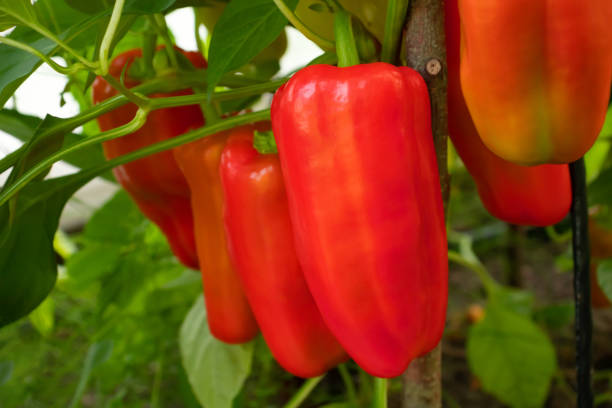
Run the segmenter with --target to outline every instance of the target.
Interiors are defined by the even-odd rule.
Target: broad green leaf
[[[94,343],[89,347],[79,381],[71,402],[70,407],[76,407],[81,405],[79,403],[85,391],[93,370],[100,365],[109,359],[112,353],[113,347],[113,341],[109,340],[104,340],[99,342]]]
[[[12,26],[27,24],[27,25],[34,24],[38,24],[36,13],[33,6],[29,0],[0,0],[0,29],[4,30]]]
[[[233,399],[237,396],[250,372],[253,353],[253,342],[240,345],[228,345],[214,338],[209,330],[202,296],[199,296],[186,317],[182,325],[179,336],[180,348],[183,364],[193,391],[204,408],[231,408]]]
[[[54,315],[55,309],[55,303],[52,297],[47,297],[34,311],[30,313],[29,318],[31,323],[42,336],[47,336],[52,333],[54,327],[55,321]]]
[[[143,234],[143,223],[145,219],[128,195],[125,191],[120,190],[101,208],[92,215],[84,230],[83,237],[86,242],[91,243],[114,245],[129,245],[133,240],[134,234]]]
[[[11,361],[0,361],[0,386],[1,386],[10,380],[12,374],[13,368],[13,362]]]
[[[612,259],[602,261],[598,266],[597,271],[597,280],[602,290],[607,297],[612,300]]]
[[[226,7],[218,21],[213,32],[209,52],[209,63],[207,72],[208,88],[210,93],[224,74],[241,67],[267,47],[277,38],[287,23],[286,19],[271,0],[232,0]],[[284,2],[292,9],[297,5],[298,0],[289,0]]]
[[[589,185],[588,194],[588,201],[589,205],[594,205],[599,204],[611,206],[612,204],[612,166],[601,171],[597,178]]]
[[[114,271],[119,263],[122,253],[123,248],[119,245],[107,244],[90,245],[70,257],[66,264],[68,276],[74,284],[74,289],[79,290],[85,289],[97,282],[100,278],[105,276]]]
[[[469,366],[474,374],[480,379],[484,390],[490,393],[509,406],[519,408],[541,407],[546,399],[552,377],[556,370],[556,358],[554,348],[546,334],[529,319],[513,312],[492,301],[486,310],[485,318],[470,329],[467,341],[467,354]]]
[[[548,327],[554,329],[559,329],[567,326],[573,322],[574,318],[574,305],[570,302],[551,305],[541,308],[535,311],[534,316],[535,321]]]
[[[490,296],[491,301],[501,305],[506,309],[523,316],[527,317],[531,316],[534,302],[534,296],[531,292],[503,286],[496,286]]]
[[[77,174],[43,181],[32,182],[21,191],[17,199],[16,211],[13,224],[9,223],[9,204],[4,204],[0,210],[0,328],[27,315],[45,299],[55,284],[57,273],[56,257],[53,248],[53,240],[62,210],[68,200],[78,189],[92,178],[92,174]]]
[[[591,149],[587,153],[585,156],[585,163],[587,175],[587,182],[589,183],[596,179],[599,174],[600,173],[608,155],[612,141],[612,106],[608,110],[605,122],[601,131],[598,139]]]

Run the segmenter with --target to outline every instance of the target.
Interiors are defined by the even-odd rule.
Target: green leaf
[[[11,361],[0,361],[0,386],[4,385],[6,383],[10,380],[12,374],[13,368],[13,362]]]
[[[85,227],[83,237],[87,242],[104,243],[112,245],[125,244],[129,245],[133,240],[134,234],[142,234],[145,219],[133,202],[129,196],[124,190],[120,190],[107,202],[99,210],[94,213]]]
[[[597,272],[597,280],[602,290],[608,299],[612,299],[612,259],[608,259],[603,261],[598,265]]]
[[[33,116],[22,114],[14,110],[2,109],[0,112],[0,130],[9,134],[24,142],[30,142],[43,132],[47,131],[49,127],[61,122],[65,120],[48,115],[44,120]],[[86,147],[78,152],[68,155],[64,161],[80,168],[98,165],[105,161],[100,144]],[[53,140],[60,141],[63,137],[63,142],[61,147],[65,147],[83,139],[82,135],[71,133],[66,134],[62,133],[45,135],[45,140]],[[50,144],[46,146],[55,148],[42,152],[44,157],[50,152],[58,151],[57,145]],[[106,173],[101,176],[107,179],[114,182],[114,179],[110,173]],[[31,161],[35,157],[30,157]],[[26,154],[25,151],[20,154]],[[45,122],[44,126],[41,122]]]
[[[535,321],[552,329],[558,329],[566,327],[574,321],[574,305],[570,302],[565,303],[550,305],[541,308],[535,311],[534,316]]]
[[[257,55],[275,40],[287,24],[287,20],[271,0],[232,0],[226,7],[215,27],[211,40],[207,73],[208,87],[210,93],[224,74],[241,67]],[[298,0],[289,0],[285,3],[293,10],[297,4]]]
[[[102,277],[107,275],[115,270],[120,261],[122,253],[122,247],[117,245],[109,244],[95,244],[87,247],[70,257],[66,265],[68,274],[74,284],[75,290],[82,290],[87,288],[98,281]]]
[[[556,369],[556,358],[554,348],[546,334],[530,320],[507,309],[495,302],[491,302],[482,321],[473,326],[468,333],[467,346],[468,363],[473,373],[481,380],[484,390],[492,394],[509,406],[518,408],[541,407],[545,402],[553,375]]]
[[[172,6],[177,0],[127,0],[124,5],[123,13],[147,14],[163,12]],[[65,0],[70,7],[83,13],[90,14],[98,14],[104,12],[109,14],[115,1],[109,0],[89,0],[85,1],[81,0]]]
[[[29,0],[0,0],[0,29],[4,30],[12,26],[18,25],[26,23],[33,24],[37,24],[37,17],[34,8]]]
[[[495,286],[490,295],[490,301],[502,305],[506,309],[523,316],[527,317],[531,316],[534,302],[534,296],[531,292],[503,286]]]
[[[609,167],[602,171],[595,180],[590,185],[588,191],[588,199],[589,205],[594,205],[598,204],[611,206],[612,204],[612,183],[612,167]]]
[[[197,398],[204,408],[232,408],[232,402],[241,389],[245,380],[250,372],[253,353],[253,342],[240,345],[228,345],[214,338],[210,332],[208,327],[204,305],[203,297],[199,296],[188,313],[181,327],[179,338],[182,361],[192,388]]]
[[[94,369],[109,359],[112,353],[113,347],[113,342],[110,340],[104,340],[99,342],[94,343],[89,347],[79,381],[71,402],[70,407],[76,407],[80,405],[79,403],[85,391],[88,382]]]
[[[53,240],[63,208],[70,197],[83,185],[91,179],[91,174],[78,174],[31,183],[22,190],[17,199],[16,211],[13,224],[9,224],[9,207],[8,203],[0,207],[0,283],[0,328],[27,315],[45,299],[55,284],[57,273],[56,257],[53,248]]]
[[[255,131],[254,133],[253,144],[254,148],[261,154],[269,154],[278,153],[277,146],[272,131],[268,131],[264,132]]]
[[[46,337],[52,333],[54,326],[55,321],[54,317],[55,307],[55,303],[51,297],[47,297],[34,311],[30,313],[29,318],[32,324],[41,335]]]
[[[609,152],[612,141],[612,107],[609,107],[607,114],[606,119],[599,136],[593,147],[589,150],[585,156],[585,163],[587,174],[587,182],[591,182],[596,179],[605,163]]]

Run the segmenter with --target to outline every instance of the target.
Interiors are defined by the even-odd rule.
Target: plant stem
[[[99,70],[98,74],[105,77],[108,73],[109,67],[109,63],[108,59],[109,55],[109,51],[117,28],[121,17],[125,0],[115,0],[111,16],[100,46],[99,53]]]
[[[343,9],[339,8],[335,10],[334,25],[334,29],[336,40],[336,51],[338,58],[338,67],[346,67],[356,65],[360,63],[351,21],[352,16]]]
[[[316,44],[324,50],[330,51],[335,49],[334,43],[321,37],[305,25],[286,4],[285,4],[283,0],[273,0],[275,4],[280,11],[294,27],[298,30],[305,36]]]
[[[122,94],[129,100],[138,106],[142,108],[146,108],[149,104],[149,99],[141,96],[129,89],[111,75],[106,74],[104,78],[110,85]]]
[[[179,70],[179,65],[178,60],[176,55],[176,51],[168,33],[168,28],[164,16],[160,14],[156,14],[153,16],[151,16],[151,20],[154,26],[158,33],[160,35],[165,46],[165,51],[169,58],[171,66],[175,69]]]
[[[357,407],[357,402],[358,404],[355,387],[352,379],[345,363],[344,363],[337,366],[337,368],[345,385],[347,393],[348,398],[351,403],[353,407]]]
[[[427,84],[431,101],[431,117],[433,138],[439,173],[441,192],[445,211],[447,215],[450,190],[447,163],[448,132],[447,87],[445,64],[446,58],[444,23],[444,0],[411,0],[405,30],[405,40],[407,65],[419,72]],[[403,408],[441,408],[441,348],[439,344],[432,352],[413,361],[404,375]]]
[[[311,378],[305,381],[298,391],[296,392],[290,400],[283,408],[296,408],[300,406],[306,399],[319,382],[323,379],[325,375],[322,376]]]
[[[374,391],[373,408],[387,408],[388,404],[387,403],[387,379],[381,378],[374,378]]]
[[[49,168],[54,163],[60,160],[69,154],[91,145],[96,144],[129,134],[134,132],[144,125],[146,119],[147,111],[139,109],[133,119],[126,124],[116,128],[85,139],[52,154],[34,165],[23,174],[12,184],[5,187],[0,193],[0,206],[7,202],[13,196],[30,182],[37,176]]]
[[[387,10],[385,28],[381,54],[381,61],[386,63],[395,64],[398,56],[399,46],[401,39],[401,33],[409,4],[409,0],[389,0]]]
[[[574,267],[575,328],[576,340],[577,394],[577,408],[593,407],[592,382],[591,378],[592,358],[592,321],[590,299],[590,256],[588,232],[588,207],[586,189],[586,174],[583,158],[569,165],[572,190],[571,220],[573,233],[572,240]]]
[[[49,57],[39,51],[35,48],[27,44],[16,41],[8,37],[0,36],[0,42],[12,47],[20,49],[29,53],[39,58],[45,62],[53,69],[57,72],[63,75],[71,75],[81,70],[84,66],[80,63],[78,63],[64,67],[58,64]]]
[[[270,119],[270,109],[259,111],[229,118],[208,126],[188,132],[176,137],[159,142],[121,156],[94,167],[83,170],[80,174],[79,180],[88,177],[92,178],[122,164],[176,147],[227,129],[250,123],[266,120]],[[0,206],[25,186],[31,180],[54,163],[62,159],[68,154],[72,153],[92,144],[97,143],[119,137],[130,132],[124,133],[126,126],[137,126],[138,122],[134,123],[136,117],[130,123],[115,129],[73,144],[67,148],[48,157],[31,168],[12,184],[0,193]]]

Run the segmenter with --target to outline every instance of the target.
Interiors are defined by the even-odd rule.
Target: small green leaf
[[[232,408],[232,402],[241,389],[245,380],[250,373],[253,354],[253,342],[240,345],[228,345],[214,338],[208,328],[203,298],[199,296],[188,313],[181,327],[179,338],[182,361],[192,388],[197,398],[204,408]]]
[[[552,378],[556,369],[556,358],[554,348],[546,334],[529,319],[513,312],[496,303],[492,303],[486,309],[485,318],[470,329],[467,341],[467,353],[469,366],[474,374],[481,380],[484,390],[496,396],[499,400],[512,407],[520,408],[541,407],[546,399]]]
[[[208,88],[211,93],[224,73],[240,68],[272,43],[280,34],[287,23],[286,19],[271,0],[232,0],[226,7],[214,28],[209,51],[209,64],[207,72]],[[292,9],[298,4],[297,0],[284,1]]]
[[[597,272],[597,280],[602,290],[607,297],[607,298],[612,300],[612,259],[608,259],[603,261],[598,265]]]
[[[143,229],[146,225],[144,217],[124,190],[120,190],[108,201],[104,205],[104,206],[94,213],[85,227],[83,237],[87,242],[100,243],[106,243],[112,245],[125,244],[129,245],[133,240],[132,238],[134,234],[143,234]],[[120,218],[116,214],[121,214]]]
[[[253,146],[259,153],[264,154],[273,154],[278,152],[274,136],[272,131],[268,131],[264,132],[254,131]]]
[[[51,297],[47,297],[34,311],[30,313],[29,318],[32,324],[42,336],[47,336],[52,333],[54,326],[55,321],[54,317],[55,307],[55,303]]]
[[[534,301],[534,296],[531,292],[503,286],[496,286],[490,296],[490,301],[501,305],[505,308],[523,316],[529,317],[532,313]]]
[[[101,277],[105,276],[115,270],[120,261],[123,247],[111,244],[94,244],[87,247],[73,255],[68,261],[66,265],[68,275],[73,283],[76,290],[80,290],[85,289],[97,282]]]

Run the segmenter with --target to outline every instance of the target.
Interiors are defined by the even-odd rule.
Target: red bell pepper
[[[569,163],[581,158],[595,141],[604,122],[612,77],[612,1],[608,0],[502,0],[458,0],[461,19],[461,83],[466,102],[479,134],[485,144],[498,156],[518,164]]]
[[[258,327],[252,313],[236,270],[232,265],[228,251],[226,235],[223,222],[223,196],[219,168],[221,154],[229,136],[235,132],[241,133],[245,131],[242,127],[215,134],[179,147],[174,150],[175,157],[190,186],[195,230],[195,236],[202,277],[208,324],[211,332],[216,338],[227,343],[242,343],[252,339],[258,334]]]
[[[253,128],[243,128],[233,132],[222,153],[220,171],[224,195],[224,218],[231,258],[239,274],[249,302],[266,341],[277,361],[289,372],[299,377],[312,377],[320,375],[348,358],[345,352],[325,324],[308,288],[296,255],[284,183],[277,154],[260,154],[253,147]]]
[[[460,27],[457,0],[446,0],[445,5],[447,59],[448,71],[448,123],[451,140],[466,167],[476,183],[479,195],[486,209],[494,216],[509,223],[523,225],[543,226],[555,224],[565,217],[570,209],[572,197],[568,165],[558,165],[521,166],[500,158],[491,152],[482,142],[466,106],[460,82]]]
[[[191,268],[197,269],[198,263],[195,246],[189,188],[185,179],[178,167],[171,151],[165,151],[116,167],[113,171],[116,179],[130,195],[143,213],[163,230],[173,252],[182,263]],[[103,143],[105,157],[111,159],[181,134],[204,125],[204,118],[199,107],[195,105],[156,110],[150,113],[145,124],[138,130],[132,134]],[[130,103],[98,117],[98,123],[103,132],[128,123],[135,115],[137,107]],[[110,67],[109,74],[118,79],[123,71],[127,72],[134,60],[142,56],[141,49],[135,49],[123,53],[114,58]],[[98,103],[117,94],[116,90],[102,78],[98,76],[92,86],[94,103]],[[206,68],[206,62],[200,53],[179,50],[198,68]],[[177,92],[151,95],[151,97],[176,96],[192,94],[192,90],[187,89]],[[127,76],[123,83],[130,88],[139,82]]]
[[[443,208],[430,122],[430,103],[425,82],[415,70],[382,63],[375,63],[341,68],[324,65],[310,66],[300,71],[278,90],[273,100],[271,115],[286,187],[298,256],[312,294],[328,326],[352,358],[368,373],[381,377],[392,377],[401,374],[413,359],[430,351],[438,344],[443,331],[447,301],[447,247]]]

